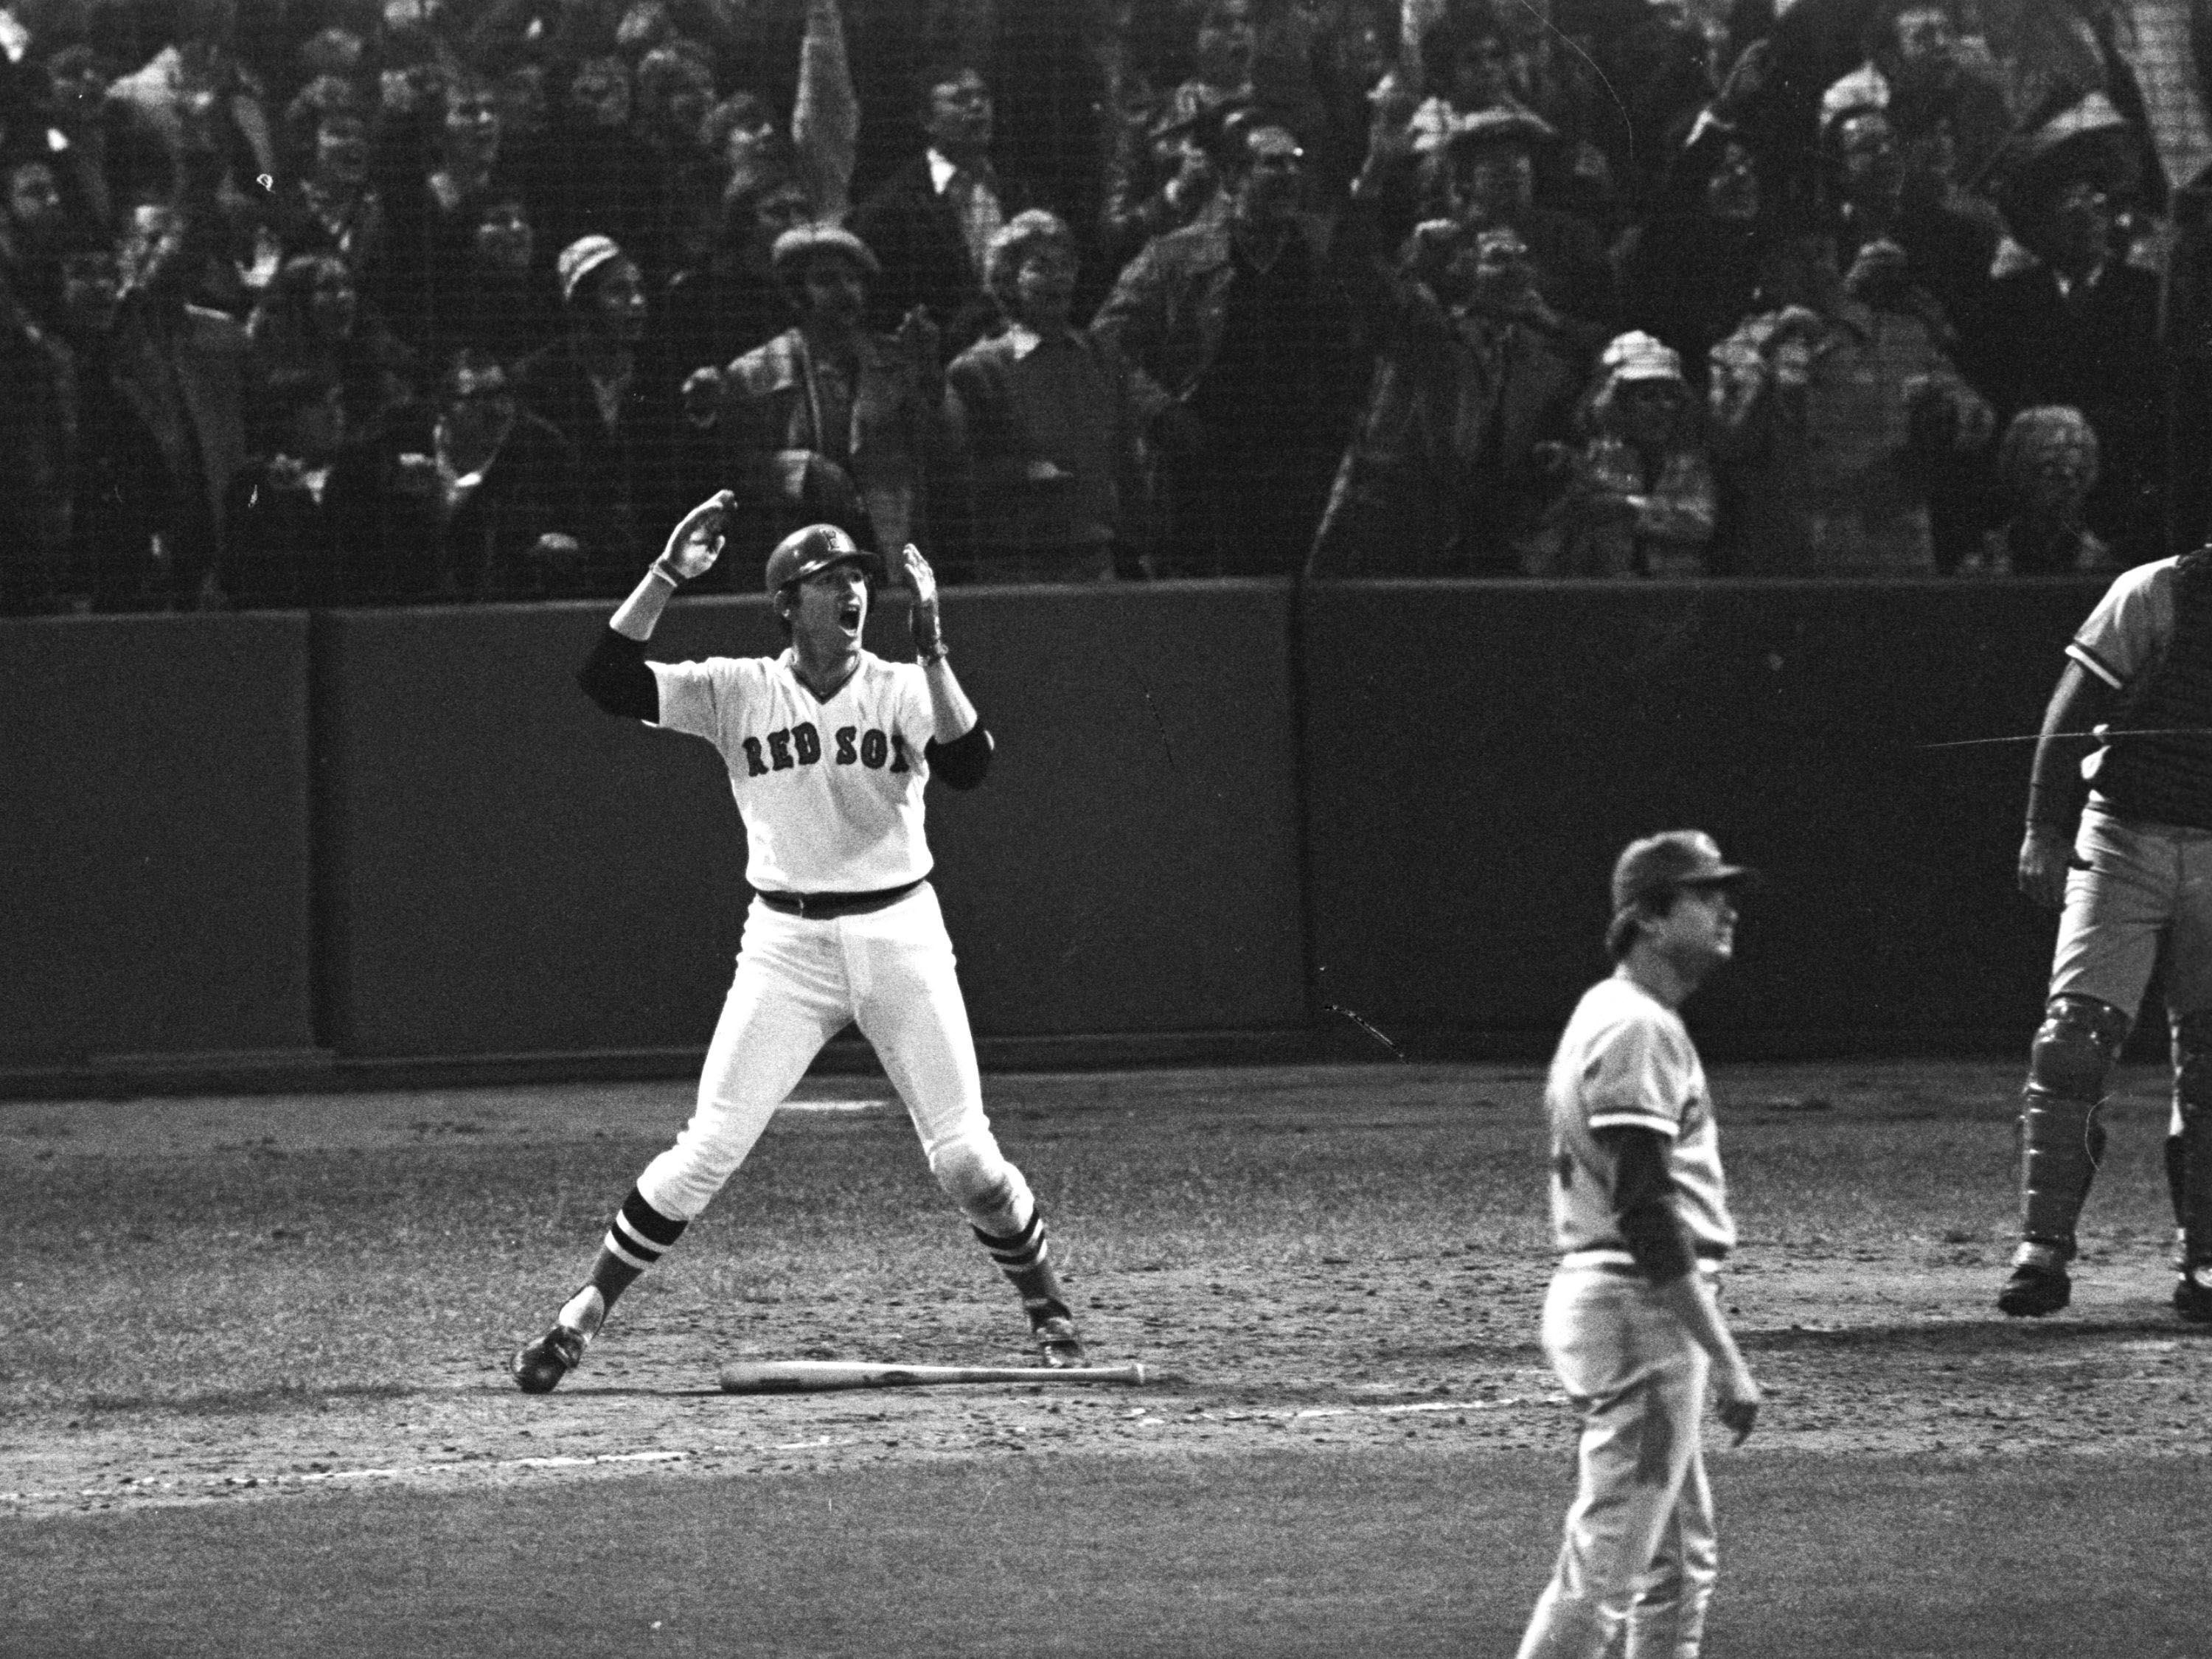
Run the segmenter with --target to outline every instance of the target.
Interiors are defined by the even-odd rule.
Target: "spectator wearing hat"
[[[1548,137],[1553,131],[1515,96],[1511,77],[1512,53],[1510,39],[1492,14],[1484,11],[1448,13],[1431,22],[1420,34],[1418,80],[1425,95],[1395,76],[1373,101],[1367,149],[1352,185],[1352,194],[1376,218],[1386,244],[1395,244],[1423,215],[1423,197],[1434,195],[1435,161],[1449,139],[1480,114],[1525,116]]]
[[[1365,411],[1345,451],[1308,560],[1308,574],[1328,577],[1513,575],[1534,568],[1555,538],[1546,519],[1554,488],[1543,460],[1573,437],[1572,416],[1585,380],[1582,357],[1542,316],[1526,243],[1509,224],[1468,234],[1445,222],[1419,240],[1421,259],[1401,275],[1398,304],[1390,308]]]
[[[872,293],[871,317],[878,327],[888,327],[918,307],[925,308],[939,329],[941,349],[952,356],[980,337],[996,314],[982,282],[989,240],[1010,217],[1030,207],[1046,205],[1030,180],[998,167],[993,158],[994,106],[989,88],[978,70],[955,64],[927,67],[916,79],[924,151],[901,167],[860,204],[850,221],[851,230],[874,252],[883,271]]]
[[[1701,436],[1698,405],[1684,377],[1678,353],[1647,334],[1633,331],[1617,337],[1602,353],[1584,410],[1585,441],[1556,453],[1565,485],[1528,568],[1531,574],[1560,577],[1683,577],[1705,574],[1705,554],[1717,530],[1717,488]]]
[[[1838,268],[1833,239],[1813,234],[1792,240],[1770,264],[1770,287],[1778,307],[1753,316],[1714,349],[1709,394],[1712,450],[1723,471],[1725,574],[1808,575],[1932,574],[1937,568],[1927,489],[1934,468],[1984,448],[1992,430],[1990,406],[1957,372],[1930,323],[1911,312],[1880,310],[1850,293]]]
[[[788,173],[771,172],[734,176],[724,191],[715,233],[697,260],[670,279],[665,305],[670,359],[687,374],[702,366],[720,366],[763,344],[789,325],[792,313],[773,266],[773,249],[781,234],[811,220],[811,208],[806,192]]]
[[[556,263],[565,328],[562,337],[516,365],[513,383],[526,409],[554,428],[574,453],[578,495],[591,511],[580,530],[586,560],[577,585],[580,593],[596,596],[608,582],[619,586],[670,506],[677,483],[669,464],[675,417],[674,387],[651,369],[644,350],[650,313],[643,273],[611,238],[592,234],[564,246]]]
[[[1535,290],[1551,309],[1571,322],[1583,349],[1593,353],[1609,336],[1616,308],[1612,270],[1595,226],[1578,215],[1535,203],[1538,154],[1558,142],[1554,131],[1537,117],[1522,111],[1495,109],[1465,117],[1423,164],[1424,210],[1439,212],[1469,235],[1503,225],[1516,230],[1526,246],[1535,274]]]
[[[1076,330],[1070,320],[1079,264],[1073,233],[1057,216],[1035,209],[1015,216],[994,240],[987,264],[988,285],[1007,318],[1007,327],[957,356],[947,371],[949,420],[963,468],[975,579],[989,581],[1090,581],[1115,576],[1117,542],[1136,552],[1134,529],[1142,490],[1138,414],[1128,368],[1103,339]]]
[[[1226,210],[1152,242],[1121,274],[1091,325],[1136,371],[1135,394],[1159,456],[1169,539],[1155,574],[1194,576],[1283,574],[1303,564],[1350,421],[1359,368],[1353,291],[1321,233],[1303,214],[1304,154],[1288,130],[1263,121],[1231,120],[1223,149]]]
[[[2101,455],[2100,477],[2087,502],[2087,524],[2127,562],[2156,556],[2163,550],[2166,395],[2170,371],[2160,345],[2159,279],[2130,261],[2120,242],[2120,216],[2129,192],[2133,130],[2101,94],[2093,94],[2026,140],[2002,177],[1998,201],[2012,234],[2027,256],[1991,283],[1986,302],[1961,339],[1961,362],[2005,422],[2028,406],[2060,405],[2078,409],[2096,434]]]
[[[1863,64],[1830,84],[1821,96],[1820,121],[1824,129],[1853,110],[1884,111],[1907,156],[1907,170],[1935,172],[1957,180],[1978,176],[1992,161],[2013,125],[1995,62],[1962,31],[1957,6],[1949,0],[1881,0],[1868,16],[1863,36],[1868,55]]]
[[[878,550],[925,539],[927,469],[944,444],[944,385],[936,332],[923,315],[911,312],[895,336],[878,335],[867,328],[868,289],[881,272],[873,251],[852,231],[814,223],[779,235],[770,252],[773,265],[799,323],[719,370],[699,370],[684,384],[684,405],[695,427],[714,433],[722,460],[721,476],[739,494],[736,509],[747,532],[731,535],[732,545],[766,550],[791,530],[811,522],[833,522]],[[726,576],[742,592],[757,574]]]
[[[1184,92],[1179,89],[1165,117],[1154,121],[1142,113],[1126,120],[1108,171],[1099,222],[1100,249],[1104,264],[1117,272],[1152,239],[1181,228],[1222,203],[1219,171],[1213,155],[1222,120],[1244,106],[1223,97],[1192,98],[1189,108],[1182,107]]]
[[[2052,405],[2022,410],[2008,424],[1997,453],[1996,472],[2010,510],[2004,522],[1988,532],[1977,552],[1960,562],[1962,574],[2049,574],[2112,570],[2118,566],[2112,550],[2086,525],[2086,502],[2096,483],[2100,463],[2097,435],[2078,410]]]

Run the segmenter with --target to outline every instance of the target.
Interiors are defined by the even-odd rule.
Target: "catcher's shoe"
[[[2212,1284],[2206,1281],[2212,1269],[2200,1265],[2182,1270],[2178,1277],[2172,1297],[2172,1304],[2177,1314],[2185,1322],[2200,1324],[2212,1324]]]
[[[558,1322],[542,1335],[520,1349],[510,1362],[510,1371],[519,1387],[527,1394],[550,1393],[568,1373],[580,1364],[588,1340],[585,1333]]]
[[[1072,1317],[1064,1312],[1038,1310],[1032,1312],[1030,1321],[1031,1340],[1042,1367],[1061,1369],[1079,1365],[1085,1358],[1085,1351]]]
[[[2070,1281],[2063,1266],[2025,1262],[2015,1266],[1996,1299],[1996,1306],[2005,1315],[2014,1317],[2039,1317],[2065,1308],[2070,1300]]]

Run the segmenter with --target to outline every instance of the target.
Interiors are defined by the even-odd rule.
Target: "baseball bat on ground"
[[[719,1376],[721,1390],[735,1394],[775,1393],[993,1382],[1117,1383],[1141,1386],[1148,1377],[1142,1363],[1106,1367],[978,1366],[941,1364],[900,1364],[848,1361],[788,1360],[733,1363],[724,1367]]]

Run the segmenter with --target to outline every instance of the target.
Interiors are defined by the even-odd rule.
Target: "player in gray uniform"
[[[1701,1456],[1700,1423],[1709,1370],[1717,1370],[1720,1417],[1740,1444],[1753,1429],[1761,1395],[1718,1310],[1712,1279],[1736,1236],[1727,1206],[1712,1104],[1701,1065],[1677,1010],[1706,976],[1732,956],[1735,891],[1753,872],[1723,862],[1711,836],[1679,830],[1632,842],[1616,862],[1607,946],[1617,969],[1583,995],[1563,1034],[1546,1093],[1552,1127],[1552,1212],[1560,1257],[1541,1320],[1545,1350],[1581,1419],[1578,1492],[1566,1516],[1563,1548],[1519,1648],[1520,1659],[1599,1659],[1623,1641],[1632,1659],[1695,1659],[1717,1570],[1712,1503]]]
[[[524,1391],[546,1393],[578,1364],[621,1292],[664,1255],[733,1173],[827,1040],[851,1021],[870,1039],[911,1116],[933,1175],[1022,1298],[1040,1362],[1056,1368],[1079,1363],[1082,1346],[1029,1184],[998,1147],[982,1108],[979,1071],[949,939],[927,876],[932,862],[923,834],[923,788],[933,771],[957,789],[982,782],[993,744],[948,661],[932,569],[915,547],[903,550],[919,663],[890,664],[860,646],[878,562],[835,526],[814,525],[786,538],[769,556],[765,584],[789,646],[780,657],[648,663],[643,647],[676,588],[714,562],[732,496],[724,491],[685,517],[647,575],[617,611],[579,678],[586,691],[607,711],[708,739],[724,757],[749,841],[747,880],[754,889],[733,981],[710,1045],[693,1115],[674,1145],[650,1163],[615,1214],[587,1279],[547,1331],[514,1355],[510,1370]]]
[[[2137,1014],[2162,940],[2174,1086],[2164,1160],[2178,1235],[2172,1305],[2185,1321],[2212,1323],[2212,547],[2131,568],[2115,580],[2070,642],[2035,752],[2018,875],[2023,891],[2046,907],[2063,906],[2043,1022],[2033,1042],[2021,1116],[2022,1239],[1996,1304],[2008,1316],[2041,1316],[2068,1305],[2077,1221],[2106,1145],[2099,1115],[2108,1078]],[[2079,804],[2079,831],[2067,833]]]

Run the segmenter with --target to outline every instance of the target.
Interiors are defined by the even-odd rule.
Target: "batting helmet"
[[[765,568],[765,590],[771,598],[784,587],[833,566],[850,562],[862,563],[870,576],[881,580],[882,566],[877,556],[860,549],[846,532],[834,525],[823,523],[806,526],[787,536],[771,551]]]

